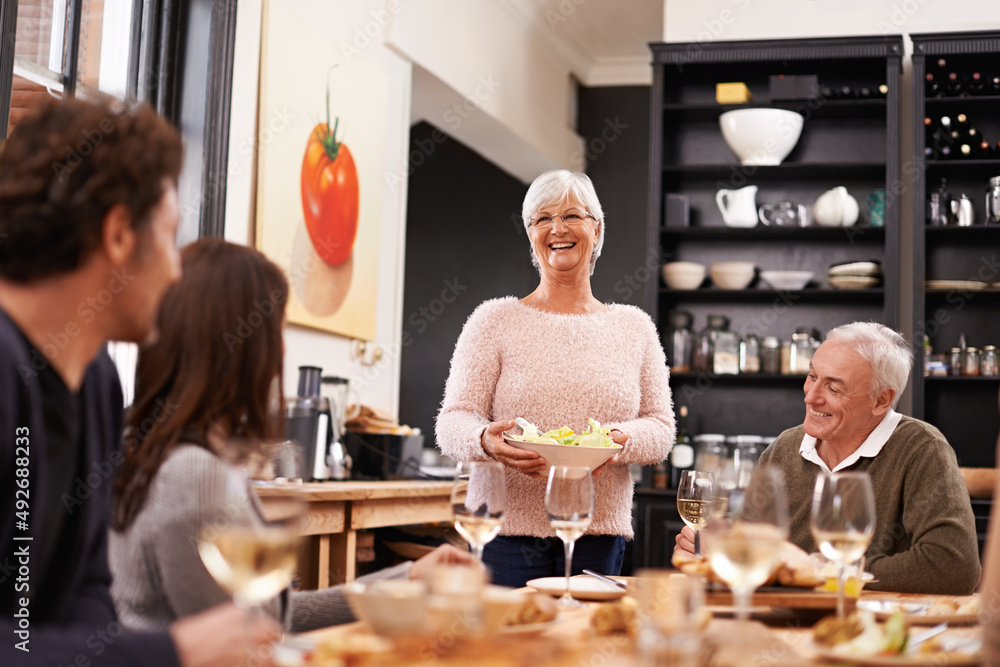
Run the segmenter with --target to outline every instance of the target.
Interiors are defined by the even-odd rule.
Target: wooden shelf
[[[983,383],[995,383],[1000,382],[1000,377],[994,376],[923,376],[925,382],[934,383],[974,383],[978,382]]]
[[[822,288],[809,288],[791,291],[778,291],[767,288],[732,290],[709,288],[693,290],[676,290],[660,287],[661,296],[674,297],[678,300],[712,302],[739,301],[768,302],[778,299],[786,300],[796,303],[824,303],[849,302],[861,300],[877,302],[884,298],[884,289],[880,288],[849,290],[842,290]]]
[[[663,111],[673,119],[684,120],[709,120],[729,111],[756,108],[776,108],[796,111],[811,118],[861,118],[884,119],[886,112],[886,101],[883,97],[862,99],[834,100],[821,99],[786,101],[761,101],[744,104],[722,105],[717,103],[699,104],[668,103],[663,105]]]
[[[739,385],[747,384],[774,385],[801,385],[805,378],[806,374],[767,374],[763,373],[749,374],[717,374],[706,372],[681,372],[677,373],[671,372],[670,377],[671,381],[686,382],[709,379],[713,384],[717,383]]]
[[[661,234],[688,239],[713,240],[759,240],[792,241],[815,240],[856,243],[860,240],[883,243],[885,238],[885,227],[866,227],[862,226],[829,228],[825,227],[774,227],[759,225],[751,228],[743,228],[720,226],[674,227],[661,227]]]
[[[886,163],[848,162],[798,163],[789,162],[772,166],[755,166],[735,164],[663,164],[664,177],[680,175],[690,179],[698,178],[707,180],[726,179],[735,173],[758,180],[809,180],[819,178],[833,179],[842,178],[856,178],[885,179]]]

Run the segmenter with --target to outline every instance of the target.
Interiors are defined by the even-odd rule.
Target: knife
[[[603,575],[584,568],[583,573],[593,577],[604,582],[612,585],[621,590],[627,590],[627,585],[619,581],[610,578]]]

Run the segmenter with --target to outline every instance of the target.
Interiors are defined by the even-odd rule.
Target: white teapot
[[[842,186],[837,186],[819,196],[812,207],[813,218],[818,225],[828,227],[847,227],[852,226],[857,222],[859,214],[859,206],[857,200],[849,194],[846,188]]]
[[[755,227],[758,223],[758,215],[756,202],[757,186],[749,185],[737,190],[720,189],[716,194],[716,202],[722,214],[723,222],[730,227]]]

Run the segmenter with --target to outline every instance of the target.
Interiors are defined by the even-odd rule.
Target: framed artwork
[[[351,26],[329,20],[330,4],[321,1],[267,0],[264,5],[258,123],[256,247],[284,270],[291,286],[287,310],[288,321],[358,339],[371,340],[375,338],[384,170],[385,171],[388,74],[379,59],[381,49],[343,50],[338,45],[351,42]]]

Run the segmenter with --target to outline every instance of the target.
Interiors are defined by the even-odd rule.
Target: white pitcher
[[[813,218],[819,226],[830,227],[851,227],[857,222],[859,215],[859,206],[857,200],[849,194],[845,186],[837,186],[825,192],[817,198],[812,208]]]
[[[755,227],[758,222],[758,214],[756,202],[757,186],[749,185],[737,190],[722,189],[716,192],[716,202],[722,214],[723,222],[730,227]]]

